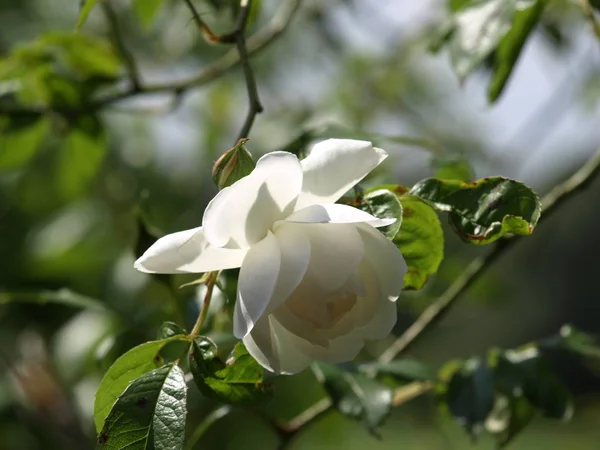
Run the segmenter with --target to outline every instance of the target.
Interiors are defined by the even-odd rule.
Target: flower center
[[[357,303],[357,294],[346,290],[339,290],[328,294],[323,297],[317,298],[309,298],[302,296],[293,295],[285,304],[298,318],[311,324],[316,328],[328,328],[332,326],[342,319]]]

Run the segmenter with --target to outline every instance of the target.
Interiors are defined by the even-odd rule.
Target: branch
[[[124,41],[121,34],[118,22],[118,18],[112,6],[108,0],[101,2],[101,3],[111,30],[112,39],[116,49],[122,57],[130,78],[132,92],[139,92],[141,89],[141,81],[139,71],[133,55],[128,50],[124,44]]]
[[[448,309],[496,259],[519,240],[512,235],[499,241],[491,252],[486,255],[474,259],[461,276],[430,306],[415,321],[390,347],[381,354],[378,360],[383,363],[389,362],[402,352],[418,338],[434,321],[439,320]],[[569,178],[551,190],[542,200],[544,208],[543,220],[547,220],[551,213],[559,208],[561,204],[586,187],[600,174],[600,147],[586,163]],[[279,429],[285,435],[284,444],[290,441],[294,434],[303,427],[319,417],[334,406],[329,397],[325,397],[305,410],[289,422],[278,425]],[[392,406],[398,406],[433,389],[434,385],[430,382],[414,382],[394,390]]]
[[[452,283],[444,293],[420,315],[414,323],[379,356],[378,361],[385,363],[389,362],[409,347],[423,332],[430,325],[441,318],[448,309],[491,265],[497,258],[518,241],[513,235],[498,241],[492,251],[486,255],[474,259],[460,277]],[[543,211],[540,221],[545,221],[559,206],[573,195],[583,189],[600,174],[600,149],[598,149],[586,163],[569,178],[555,187],[542,199]]]
[[[196,74],[184,79],[162,83],[143,85],[137,90],[132,88],[106,96],[89,105],[84,109],[71,108],[73,109],[57,108],[48,110],[47,108],[16,108],[5,106],[0,107],[0,115],[29,116],[54,112],[67,115],[71,115],[86,112],[95,111],[123,100],[146,94],[171,93],[178,96],[190,89],[207,84],[222,76],[240,64],[241,59],[237,49],[231,49],[218,60],[202,69]],[[302,0],[288,0],[283,2],[269,23],[265,27],[246,39],[246,48],[249,56],[261,51],[274,41],[286,30],[299,7]]]
[[[595,34],[598,39],[600,39],[600,24],[597,20],[593,8],[588,0],[579,0],[579,5],[583,12],[586,18],[590,23]]]

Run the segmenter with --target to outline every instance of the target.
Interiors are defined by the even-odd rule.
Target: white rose
[[[273,152],[261,157],[251,174],[219,192],[206,208],[202,227],[170,234],[158,240],[134,265],[138,270],[153,273],[196,273],[241,267],[234,316],[234,334],[243,341],[251,355],[266,369],[279,373],[298,373],[315,360],[337,363],[352,360],[368,340],[381,339],[389,334],[397,319],[395,303],[402,289],[406,265],[398,249],[375,228],[390,224],[394,220],[382,220],[358,209],[334,203],[387,157],[387,153],[364,141],[331,139],[316,144],[308,157],[301,161],[289,152]]]

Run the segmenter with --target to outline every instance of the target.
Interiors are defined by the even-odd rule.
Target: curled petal
[[[204,231],[209,242],[216,247],[247,248],[263,239],[274,222],[289,215],[293,209],[302,185],[302,168],[296,156],[286,152],[272,152],[262,157],[251,174],[219,192],[207,206],[203,219]]]
[[[134,267],[142,272],[171,274],[182,273],[199,273],[240,267],[247,251],[239,249],[229,249],[212,247],[206,239],[201,227],[166,235],[158,240],[135,262]]]
[[[380,219],[366,212],[350,206],[341,204],[314,204],[296,211],[286,218],[284,222],[311,223],[365,223],[375,227],[382,227],[394,223],[397,219]]]
[[[365,249],[365,259],[371,266],[379,279],[383,297],[391,301],[396,301],[404,285],[403,278],[407,271],[407,266],[402,255],[395,245],[374,228],[364,224],[357,224],[356,227],[363,240]]]
[[[274,235],[269,231],[264,239],[251,247],[244,260],[239,274],[237,298],[234,313],[234,335],[240,339],[244,337],[249,333],[265,311],[271,300],[274,293],[281,266],[281,255],[279,245]]]
[[[293,336],[280,325],[272,315],[267,316],[263,316],[255,326],[250,334],[244,337],[243,341],[249,353],[264,367],[273,372],[283,374],[292,374],[297,373],[309,366],[312,360],[300,350],[293,340]]]
[[[315,145],[308,157],[301,161],[304,174],[302,192],[297,201],[296,210],[312,204],[335,203],[342,195],[361,180],[387,157],[387,153],[380,149],[373,147],[370,142],[365,141],[342,139],[329,139]]]

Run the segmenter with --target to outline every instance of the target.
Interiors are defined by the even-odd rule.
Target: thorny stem
[[[217,271],[209,273],[206,283],[206,288],[207,288],[200,312],[193,328],[190,333],[190,337],[194,337],[199,336],[200,330],[206,319],[210,306],[213,290],[218,278],[220,272]]]

